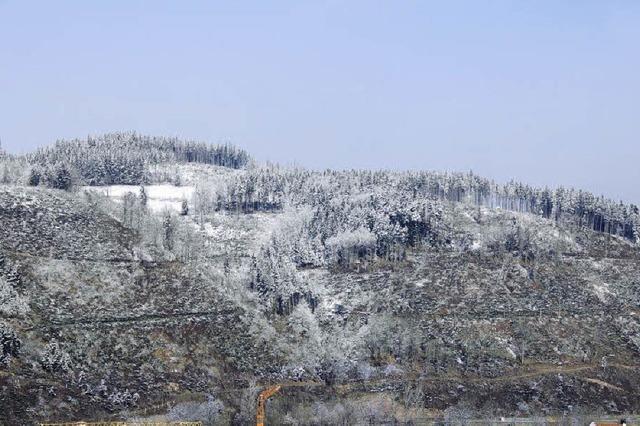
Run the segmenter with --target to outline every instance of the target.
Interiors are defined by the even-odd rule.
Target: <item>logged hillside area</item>
[[[242,372],[255,373],[270,364],[269,351],[258,348],[254,341],[245,309],[229,297],[224,275],[216,270],[215,258],[200,270],[186,265],[169,252],[150,258],[141,237],[86,199],[59,191],[8,188],[1,189],[0,287],[3,350],[0,377],[4,389],[0,401],[3,408],[0,421],[7,424],[26,424],[37,419],[106,418],[126,408],[156,404],[181,389],[204,394],[213,382],[240,380]]]
[[[201,420],[208,424],[251,424],[258,391],[271,382],[286,384],[270,403],[266,419],[272,424],[355,424],[399,422],[418,425],[428,419],[463,423],[469,417],[563,415],[578,417],[586,413],[624,414],[640,411],[640,261],[638,208],[576,190],[536,188],[517,183],[500,185],[474,175],[425,172],[315,171],[175,160],[143,160],[144,180],[128,186],[114,178],[92,182],[83,179],[65,190],[19,179],[0,188],[0,424],[27,424],[39,420],[108,419]],[[2,168],[22,168],[24,177],[47,162],[41,151],[30,157],[4,157]],[[81,153],[117,146],[77,142]],[[77,157],[73,143],[50,151]]]
[[[15,190],[9,187],[2,187],[0,191],[0,214],[2,222],[0,233],[3,248],[27,255],[48,257],[60,259],[64,258],[109,261],[132,259],[132,245],[133,233],[111,217],[99,214],[88,204],[77,201],[72,195],[63,192],[38,189]]]

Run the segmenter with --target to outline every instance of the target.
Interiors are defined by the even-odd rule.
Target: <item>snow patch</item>
[[[182,203],[183,199],[191,201],[194,191],[194,186],[177,186],[166,184],[152,185],[144,186],[147,197],[147,207],[153,212],[161,212],[166,209],[178,212],[181,211]],[[134,185],[113,185],[109,186],[86,186],[81,189],[103,194],[117,202],[122,202],[122,200],[127,193],[132,193],[138,197],[140,193],[140,186]]]
[[[593,289],[596,295],[601,302],[606,302],[608,297],[609,296],[614,294],[609,288],[609,284],[603,282],[601,283],[592,283]]]

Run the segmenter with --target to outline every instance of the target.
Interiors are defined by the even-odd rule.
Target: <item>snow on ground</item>
[[[420,288],[426,287],[424,286],[427,285],[427,286],[431,283],[429,279],[424,279],[415,282],[415,287]]]
[[[218,243],[242,242],[243,246],[251,251],[258,249],[272,232],[281,217],[279,214],[267,213],[241,214],[215,213],[207,217],[207,222],[202,225],[194,222],[193,226],[202,231],[207,238]]]
[[[614,294],[609,288],[609,284],[604,282],[593,282],[592,284],[594,292],[598,298],[601,302],[606,302],[609,296],[614,295]]]
[[[191,205],[191,201],[194,191],[194,186],[176,186],[168,184],[161,184],[157,185],[150,185],[144,186],[148,201],[147,205],[150,210],[154,212],[160,212],[166,209],[172,210],[177,212],[181,210],[182,199],[186,199]],[[140,186],[134,185],[113,185],[109,186],[86,186],[82,189],[100,193],[105,195],[117,202],[122,202],[123,197],[130,192],[137,196],[140,194]]]
[[[471,252],[472,251],[476,251],[481,249],[482,247],[482,245],[480,241],[474,240],[470,247]]]

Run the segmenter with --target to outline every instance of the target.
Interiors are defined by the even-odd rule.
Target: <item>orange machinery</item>
[[[259,394],[258,399],[256,419],[256,426],[264,426],[265,420],[265,404],[268,399],[275,394],[281,389],[281,385],[274,385],[276,386],[271,386],[266,389]]]

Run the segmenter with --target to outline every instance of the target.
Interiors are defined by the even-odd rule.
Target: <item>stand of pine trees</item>
[[[575,224],[595,231],[619,236],[633,242],[640,242],[640,211],[637,205],[617,202],[580,190],[560,187],[556,189],[538,188],[515,182],[502,184],[467,173],[363,171],[329,171],[317,172],[306,170],[271,167],[250,170],[230,180],[225,190],[217,194],[213,202],[219,210],[251,212],[256,211],[280,211],[286,205],[309,206],[320,211],[316,216],[332,223],[323,226],[330,230],[341,229],[341,224],[362,220],[374,234],[375,216],[383,213],[391,218],[391,224],[395,224],[408,233],[406,237],[410,245],[437,235],[432,230],[438,227],[438,214],[430,213],[428,218],[419,218],[428,210],[437,209],[437,202],[466,202],[475,205],[533,214],[555,221]],[[362,226],[363,222],[358,222],[347,231],[353,231]],[[369,209],[368,219],[358,213]],[[329,237],[318,230],[323,240]],[[357,208],[352,206],[356,198]],[[396,232],[389,228],[388,233]]]
[[[54,145],[41,148],[25,157],[34,166],[28,181],[33,185],[44,183],[52,187],[65,189],[57,175],[62,167],[81,183],[87,185],[109,185],[113,184],[136,185],[146,183],[146,166],[151,164],[174,163],[203,163],[238,169],[247,165],[251,158],[245,151],[230,145],[213,145],[199,142],[183,141],[173,138],[145,136],[132,132],[107,134],[97,137],[89,137],[85,140],[57,141]],[[53,176],[43,181],[42,175]]]

